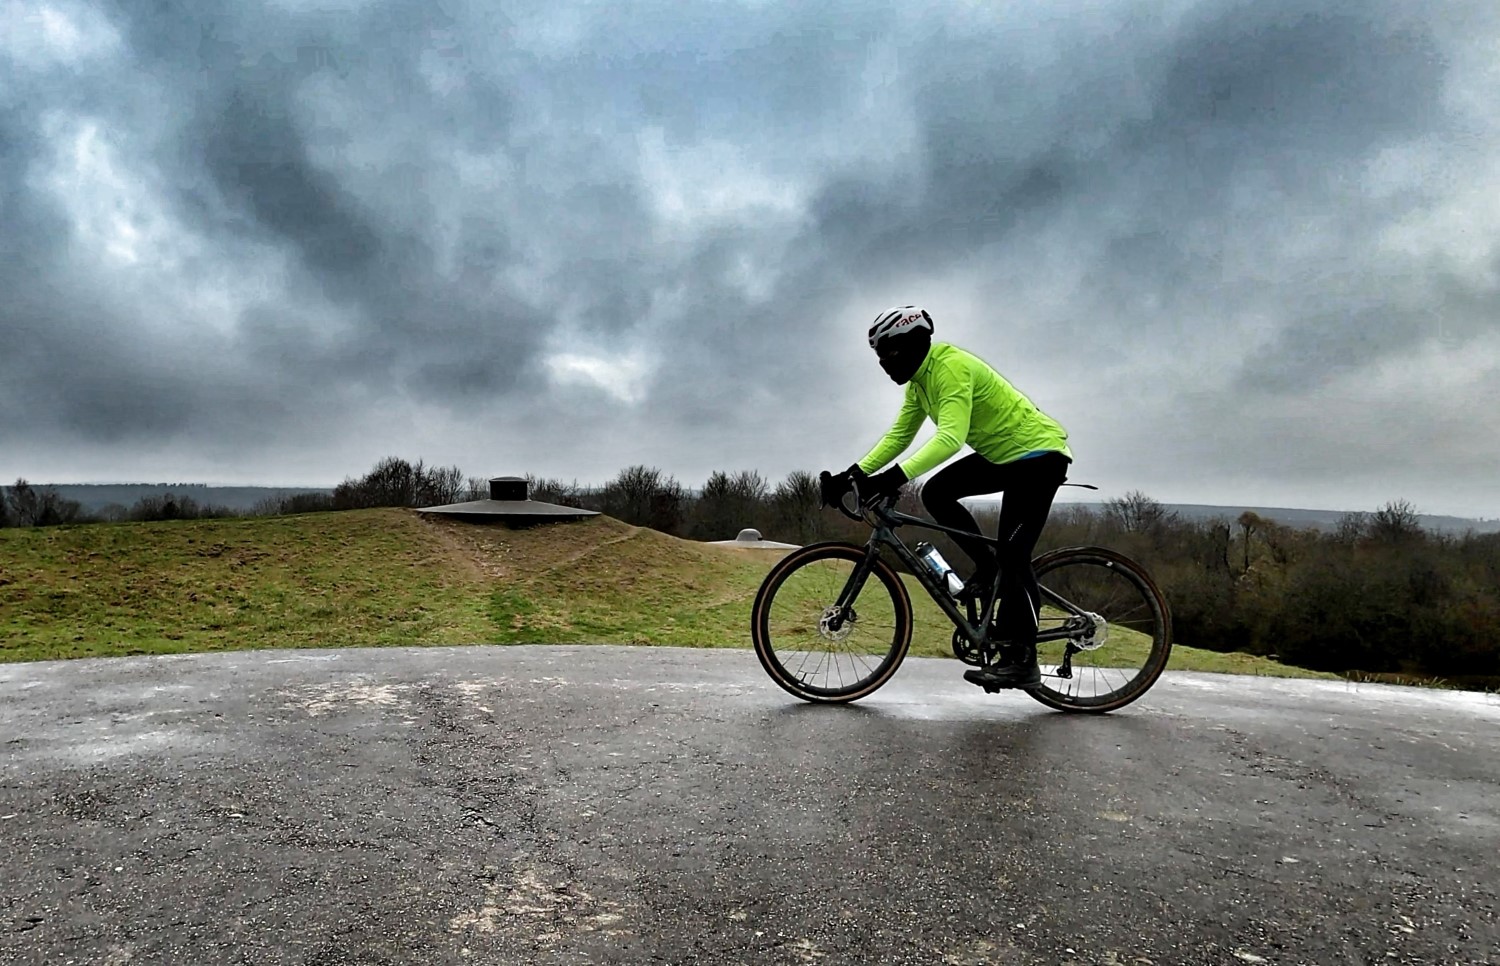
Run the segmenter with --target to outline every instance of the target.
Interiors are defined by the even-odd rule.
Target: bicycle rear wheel
[[[1139,698],[1153,685],[1167,665],[1171,648],[1170,614],[1166,600],[1145,570],[1126,556],[1101,548],[1066,548],[1049,553],[1036,560],[1034,568],[1043,591],[1039,625],[1038,659],[1042,673],[1042,685],[1026,692],[1042,703],[1059,710],[1101,713],[1115,710]]]
[[[867,548],[845,543],[812,544],[783,558],[766,576],[752,608],[752,636],[757,657],[771,678],[786,691],[804,700],[831,703],[853,701],[876,690],[892,676],[909,649],[912,623],[910,599],[899,577],[883,559],[871,557],[866,568]]]

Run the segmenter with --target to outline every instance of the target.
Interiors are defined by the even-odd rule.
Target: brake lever
[[[863,521],[863,517],[858,513],[849,509],[847,505],[847,497],[851,492],[854,497],[854,503],[856,510],[862,509],[863,505],[859,493],[857,480],[851,478],[849,490],[840,497],[838,508],[845,516],[857,521]]]

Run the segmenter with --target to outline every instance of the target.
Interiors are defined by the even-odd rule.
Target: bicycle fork
[[[874,558],[878,550],[873,546],[868,546],[864,556],[855,567],[835,603],[825,615],[823,621],[825,631],[837,634],[845,624],[854,622],[858,619],[853,605],[872,571]]]

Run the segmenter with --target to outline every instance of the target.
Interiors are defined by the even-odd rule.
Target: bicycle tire
[[[1061,676],[1065,664],[1047,662],[1065,652],[1069,645],[1062,642],[1040,643],[1038,652],[1043,684],[1026,692],[1043,705],[1066,712],[1105,713],[1119,709],[1141,697],[1154,685],[1169,661],[1172,644],[1170,609],[1163,594],[1145,569],[1125,555],[1096,546],[1057,549],[1038,558],[1033,564],[1039,584],[1103,618],[1102,634],[1092,631],[1071,640],[1085,642],[1085,648],[1067,656],[1070,663],[1080,655],[1090,655],[1081,665],[1071,665],[1071,679]],[[1091,671],[1096,684],[1103,670],[1106,682],[1115,673],[1122,684],[1102,693],[1083,694],[1081,671]],[[1044,603],[1040,623],[1043,631],[1050,625],[1060,628],[1067,615],[1054,605]],[[1094,668],[1095,655],[1101,652],[1113,663]],[[1098,596],[1107,583],[1110,587],[1109,601],[1090,599]],[[1144,658],[1130,657],[1144,650]],[[1134,594],[1119,589],[1132,587]],[[1117,600],[1116,591],[1127,599]]]
[[[855,601],[856,616],[848,631],[828,630],[827,617],[854,568],[868,555],[866,547],[840,542],[812,544],[787,555],[773,567],[761,584],[753,605],[751,622],[755,653],[766,673],[783,689],[804,701],[843,704],[869,695],[891,678],[909,650],[912,630],[912,607],[906,588],[892,567],[877,555]],[[853,648],[841,646],[855,633],[871,628],[880,662],[863,674],[854,674],[860,663]],[[819,655],[814,667],[837,667],[840,681],[835,687],[812,682],[808,667],[809,655]],[[845,680],[840,655],[848,656],[852,680]],[[877,585],[885,590],[885,596],[867,597]],[[830,564],[823,573],[812,569],[821,564]],[[890,640],[882,645],[879,639],[889,633]]]

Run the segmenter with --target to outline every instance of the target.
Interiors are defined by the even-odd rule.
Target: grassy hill
[[[470,569],[455,566],[455,555],[413,515],[398,510],[249,519],[106,524],[0,531],[0,658],[13,660],[271,647],[324,647],[484,640],[488,632],[482,579]]]
[[[497,643],[622,643],[747,648],[750,604],[766,571],[781,553],[694,543],[604,517],[519,530],[427,518],[410,511],[388,509],[280,517],[0,530],[0,661],[258,648]],[[1245,655],[1225,655],[1178,646],[1173,668],[1303,676],[1309,673]],[[948,656],[951,628],[918,587],[912,587],[918,622],[912,654]]]

